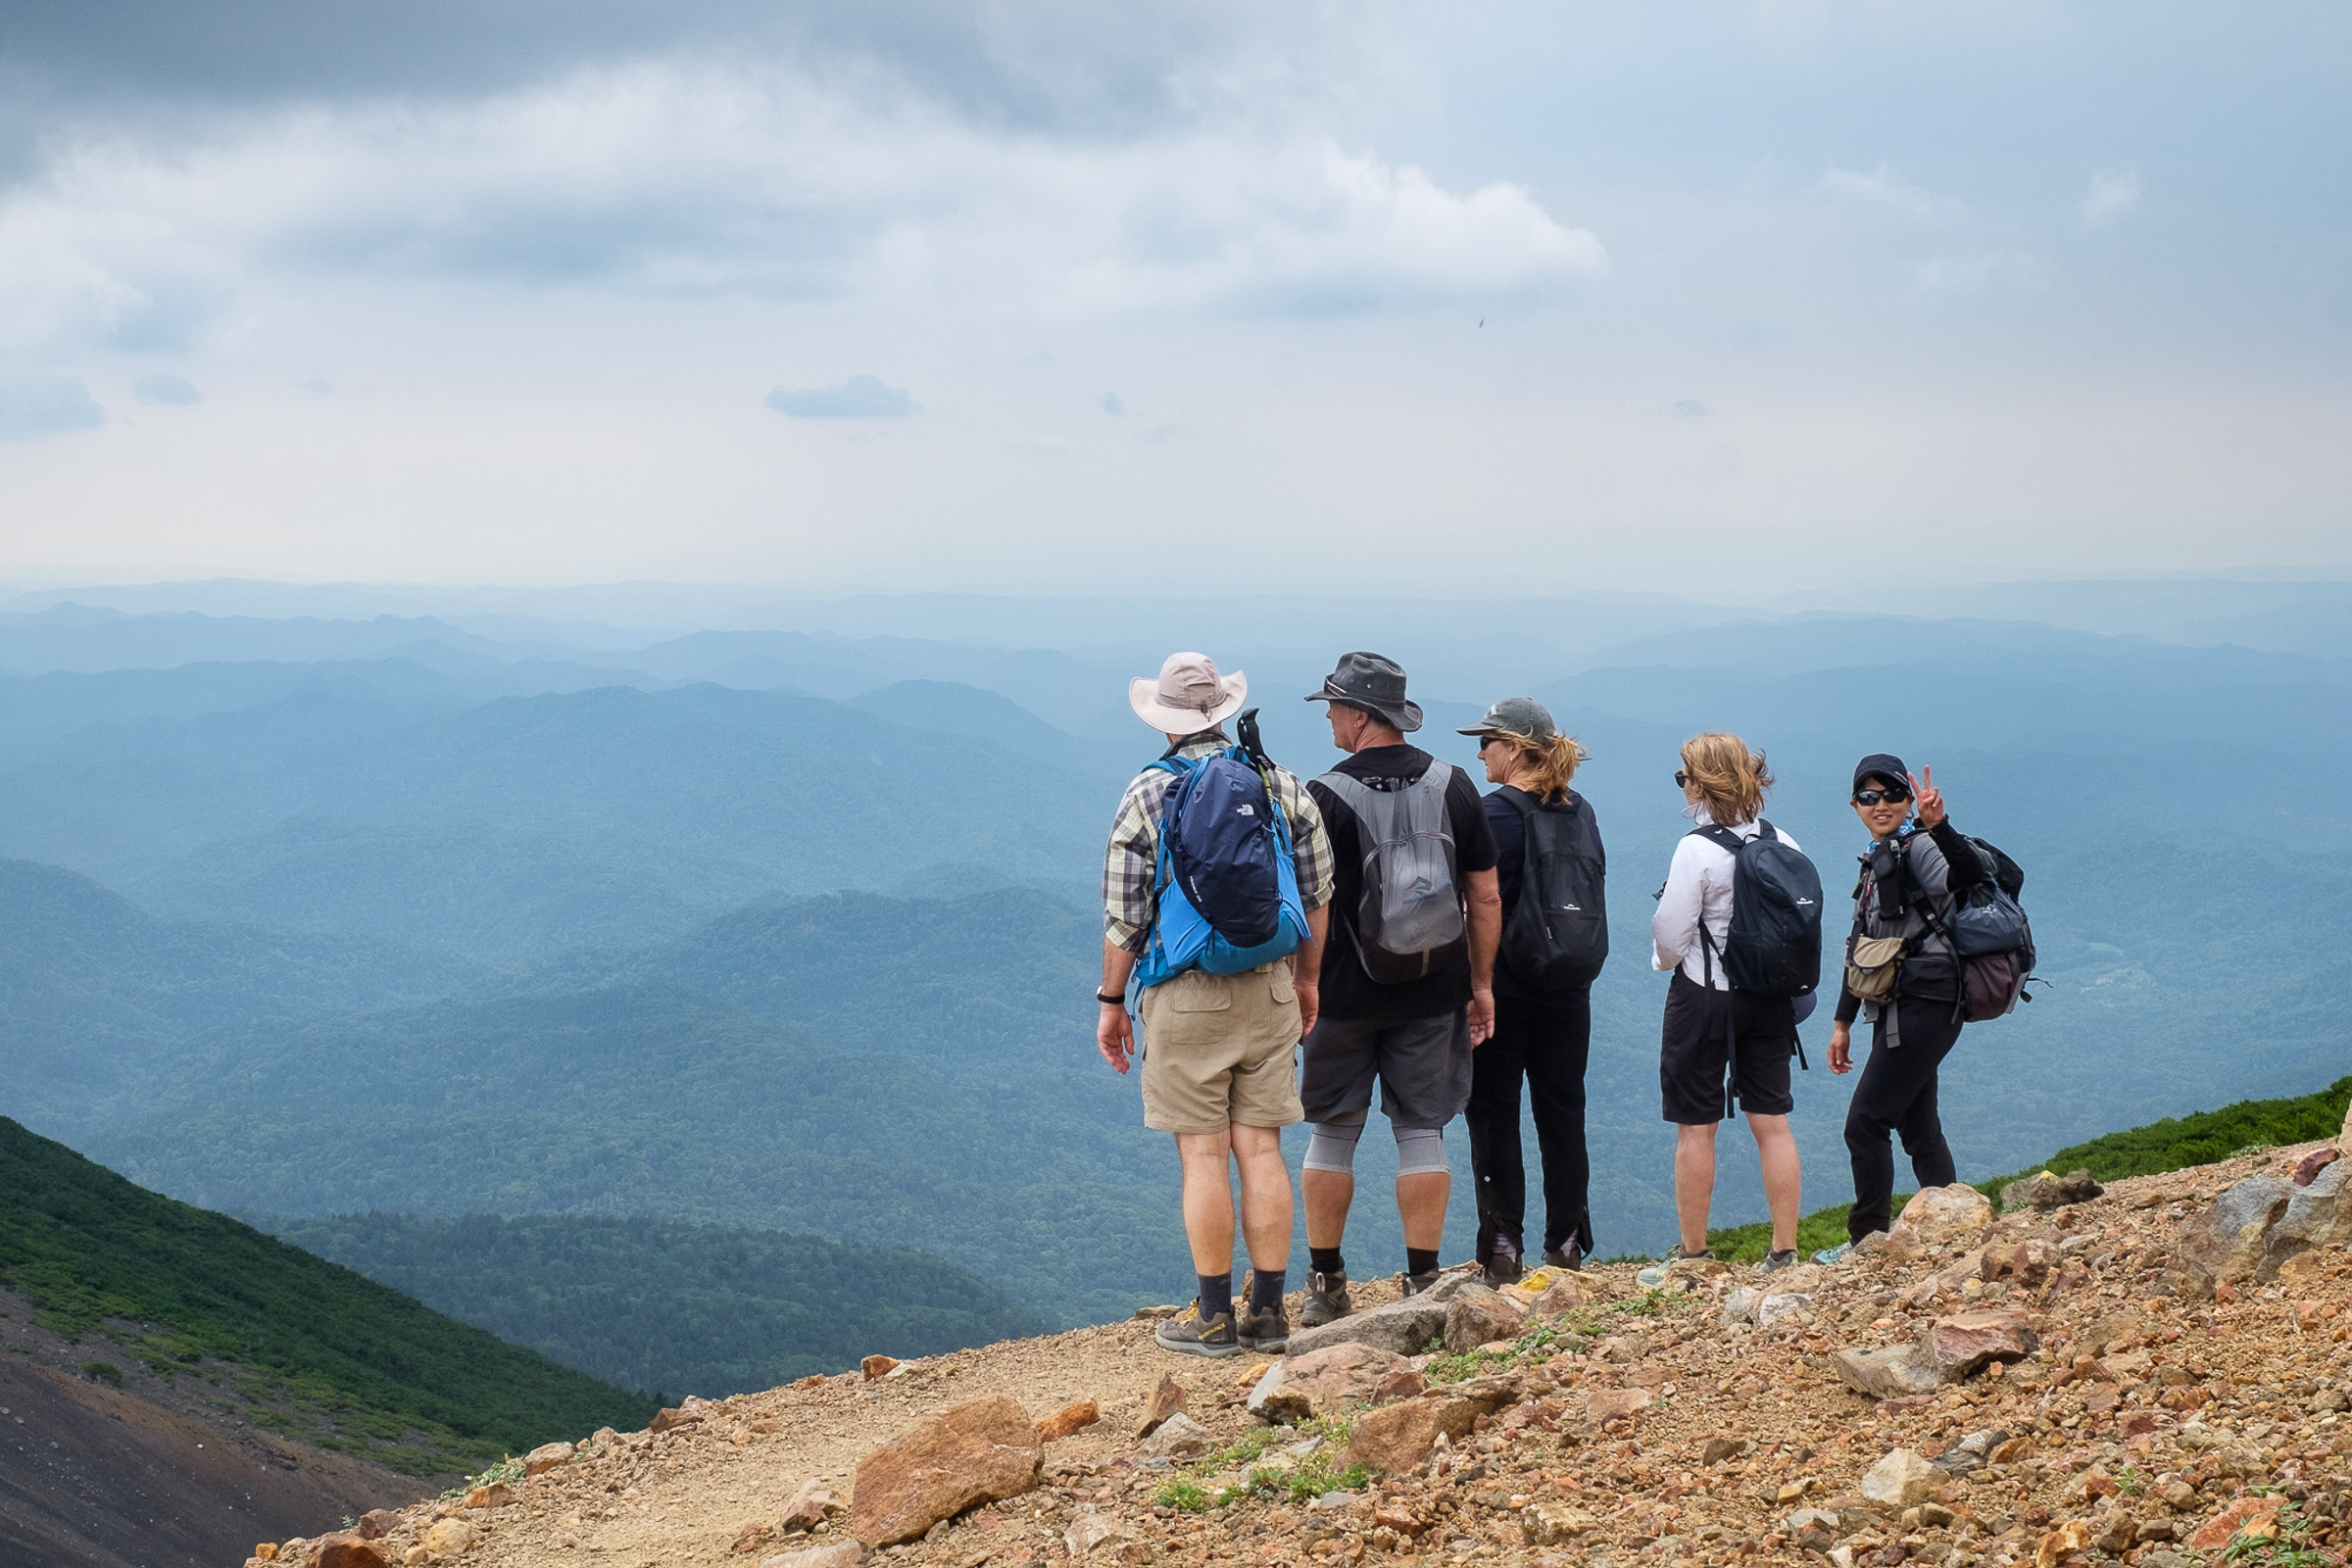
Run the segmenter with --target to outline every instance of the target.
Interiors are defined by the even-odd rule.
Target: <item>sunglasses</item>
[[[1486,749],[1492,746],[1505,744],[1500,736],[1490,734],[1478,737],[1477,752],[1482,755]]]
[[[1674,784],[1679,788],[1687,788],[1689,783],[1689,774],[1684,770],[1678,769],[1673,775]]]
[[[1857,790],[1852,797],[1855,804],[1866,807],[1876,806],[1882,802],[1900,804],[1909,802],[1912,798],[1908,791],[1899,789],[1874,789]]]

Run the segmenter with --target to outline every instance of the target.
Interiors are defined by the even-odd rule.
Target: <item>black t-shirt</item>
[[[1335,860],[1335,888],[1320,975],[1320,1011],[1333,1017],[1428,1017],[1446,1013],[1466,1004],[1471,994],[1468,956],[1416,980],[1394,985],[1377,984],[1364,972],[1355,941],[1355,912],[1363,894],[1363,847],[1355,814],[1329,787],[1314,779],[1307,785],[1324,818]],[[1495,842],[1475,785],[1463,769],[1456,766],[1445,797],[1458,878],[1497,867]],[[1435,759],[1414,746],[1401,744],[1366,749],[1341,761],[1333,770],[1368,783],[1387,779],[1409,785],[1424,775]]]
[[[1496,847],[1498,885],[1502,903],[1502,917],[1506,926],[1516,906],[1524,876],[1526,826],[1519,809],[1497,790],[1482,798]],[[1498,956],[1494,986],[1495,996],[1533,1004],[1560,1006],[1572,1004],[1577,993],[1541,990],[1516,982]],[[1570,790],[1562,801],[1540,803],[1539,809],[1565,813],[1580,804],[1590,813],[1592,804]]]

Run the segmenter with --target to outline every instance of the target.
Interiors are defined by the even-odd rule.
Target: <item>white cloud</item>
[[[2092,174],[2088,190],[2081,210],[2081,220],[2085,228],[2098,227],[2137,206],[2141,195],[2140,181],[2135,168],[2126,165],[2096,172]]]
[[[187,407],[201,402],[202,396],[198,388],[181,376],[166,371],[156,371],[141,376],[134,382],[132,390],[135,401],[144,406]]]
[[[471,102],[356,104],[221,118],[160,143],[119,132],[64,146],[32,179],[0,197],[0,348],[177,347],[312,281],[356,278],[821,298],[900,285],[948,286],[989,302],[1100,312],[1209,308],[1319,312],[1539,289],[1605,271],[1606,254],[1591,232],[1556,221],[1523,186],[1498,181],[1456,193],[1419,169],[1348,153],[1323,135],[1258,122],[1116,140],[1056,138],[966,122],[925,100],[860,82],[823,83],[770,65],[720,69],[655,61]]]
[[[1884,162],[1870,172],[1833,168],[1824,175],[1817,188],[1827,193],[1883,207],[1921,221],[1947,221],[1962,216],[1966,210],[1954,199],[1936,195],[1894,176]]]
[[[1978,294],[2004,289],[2037,290],[2047,286],[2050,274],[2047,265],[2021,251],[2003,248],[1965,256],[1934,258],[1917,264],[1913,270],[1913,283],[1923,292],[1952,294]]]

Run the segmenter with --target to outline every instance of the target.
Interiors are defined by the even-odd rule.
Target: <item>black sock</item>
[[[1438,1250],[1408,1248],[1406,1249],[1407,1272],[1414,1275],[1422,1275],[1435,1271],[1438,1266]]]
[[[1250,1309],[1254,1315],[1279,1307],[1286,1289],[1287,1271],[1272,1271],[1256,1270],[1252,1272],[1249,1302]]]
[[[1316,1248],[1310,1246],[1310,1268],[1316,1272],[1336,1277],[1345,1277],[1345,1264],[1339,1248]]]
[[[1232,1312],[1232,1281],[1230,1273],[1214,1275],[1199,1274],[1199,1312],[1201,1323],[1207,1324],[1221,1314],[1230,1316]]]

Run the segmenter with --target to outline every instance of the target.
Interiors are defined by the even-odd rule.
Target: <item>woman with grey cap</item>
[[[1598,897],[1606,863],[1591,803],[1568,786],[1586,753],[1575,738],[1560,733],[1546,708],[1529,697],[1503,698],[1460,734],[1476,737],[1486,781],[1498,786],[1483,802],[1494,834],[1505,932],[1494,969],[1494,1032],[1473,1056],[1473,1086],[1466,1118],[1480,1219],[1477,1255],[1490,1285],[1515,1282],[1522,1273],[1527,1187],[1521,1134],[1520,1085],[1526,1082],[1543,1162],[1545,1264],[1575,1270],[1592,1250],[1585,1081],[1591,1038],[1591,983],[1606,946],[1605,912]],[[1557,861],[1574,860],[1567,874],[1583,906],[1565,916],[1580,928],[1568,941],[1581,951],[1564,955],[1544,912],[1523,912],[1531,837]]]
[[[1899,757],[1872,753],[1854,768],[1851,805],[1872,840],[1855,888],[1855,916],[1829,1052],[1833,1073],[1852,1071],[1851,1025],[1860,1016],[1873,1026],[1872,1049],[1849,1104],[1844,1132],[1855,1187],[1847,1243],[1815,1254],[1817,1262],[1839,1262],[1856,1241],[1889,1226],[1894,1171],[1889,1136],[1898,1134],[1921,1187],[1949,1185],[1958,1178],[1936,1106],[1939,1064],[1961,1035],[1962,965],[1945,929],[1957,894],[1991,877],[1975,848],[1951,826],[1929,768],[1915,780]]]

